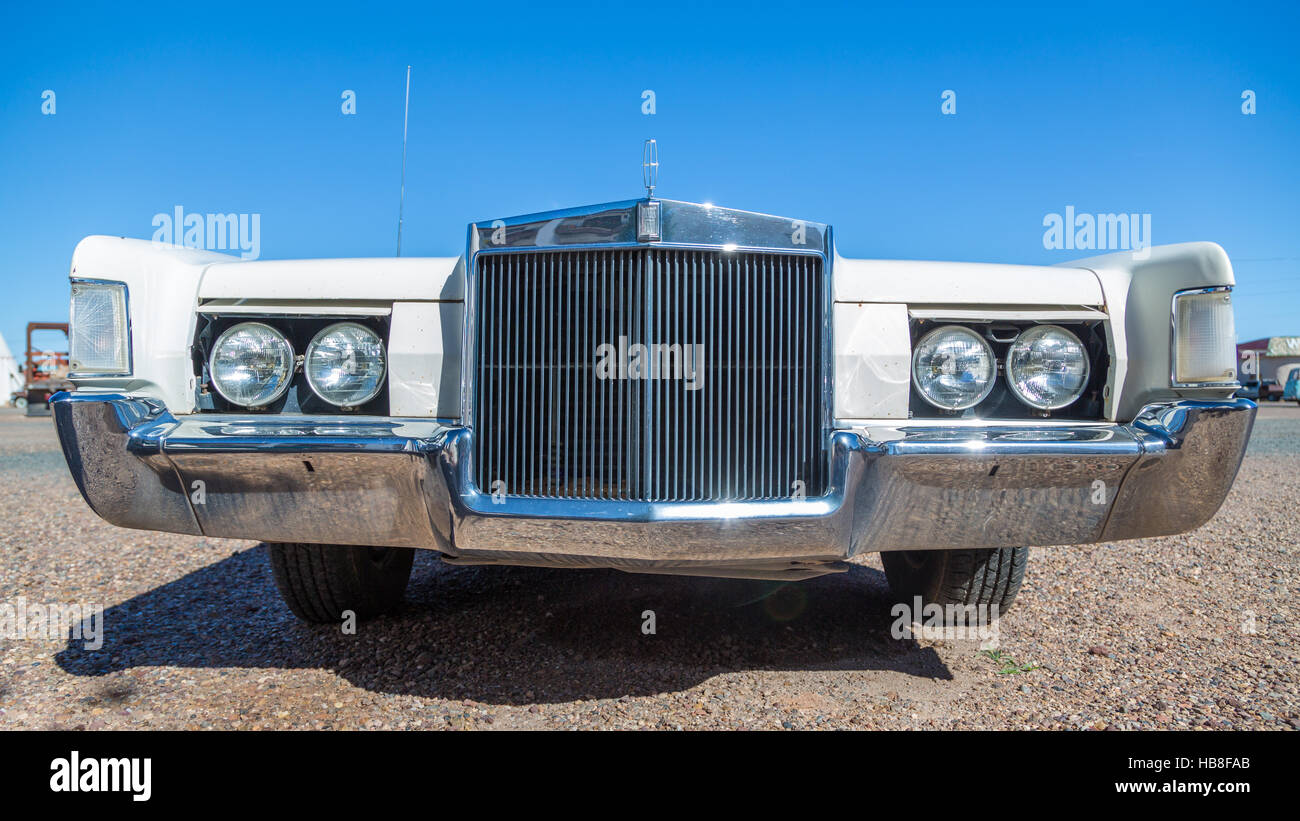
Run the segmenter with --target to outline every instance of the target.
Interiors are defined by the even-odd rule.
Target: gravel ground
[[[67,473],[49,420],[0,412],[0,603],[97,603],[105,607],[105,644],[96,652],[62,636],[0,639],[0,728],[975,728],[1300,728],[1295,607],[1300,486],[1300,407],[1273,405],[1263,408],[1236,486],[1218,516],[1193,534],[1119,544],[1035,549],[1017,606],[1001,623],[1001,661],[981,653],[976,642],[890,639],[889,603],[879,561],[871,556],[849,573],[783,586],[769,583],[520,568],[454,568],[421,551],[402,614],[362,625],[356,636],[298,623],[278,599],[264,551],[254,543],[123,530],[102,522],[85,506]],[[641,633],[643,610],[656,611],[657,634]]]

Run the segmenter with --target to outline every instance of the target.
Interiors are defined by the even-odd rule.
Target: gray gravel
[[[106,641],[98,652],[62,638],[0,639],[0,728],[1056,728],[1300,728],[1295,607],[1300,496],[1300,407],[1264,407],[1238,481],[1221,513],[1194,534],[1126,543],[1035,549],[1017,606],[1002,622],[1001,650],[1030,671],[1011,675],[969,641],[892,640],[885,583],[875,556],[845,574],[791,585],[527,568],[452,568],[421,552],[403,613],[364,625],[356,636],[301,624],[280,604],[263,550],[254,543],[122,530],[100,521],[83,503],[65,469],[50,422],[0,410],[0,602],[100,603],[105,607]],[[656,611],[657,635],[641,633],[643,610]]]

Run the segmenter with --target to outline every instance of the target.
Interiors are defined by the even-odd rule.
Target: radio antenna
[[[399,219],[397,237],[397,251],[396,256],[400,258],[403,217],[404,199],[404,189],[406,162],[407,133],[409,118],[409,99],[411,66],[407,65],[406,82],[402,150],[401,188],[399,198]]]

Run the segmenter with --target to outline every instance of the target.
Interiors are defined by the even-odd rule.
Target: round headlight
[[[979,404],[993,388],[997,367],[991,346],[979,335],[964,326],[944,326],[928,333],[918,341],[912,357],[913,383],[924,400],[938,408],[948,410],[963,410]]]
[[[209,362],[209,371],[212,383],[219,394],[232,403],[246,407],[264,406],[278,399],[288,389],[294,366],[294,353],[289,342],[279,331],[268,325],[256,322],[248,322],[232,326],[219,336],[213,347]]]
[[[1087,351],[1077,336],[1064,328],[1053,325],[1038,325],[1020,334],[1007,352],[1006,366],[1007,380],[1012,391],[1026,405],[1043,410],[1059,409],[1071,404],[1079,398],[1087,385],[1090,369]]]
[[[337,406],[354,407],[366,403],[379,392],[385,375],[384,344],[378,335],[365,326],[351,322],[341,322],[327,327],[318,333],[309,345],[305,357],[304,369],[310,388],[322,399]]]

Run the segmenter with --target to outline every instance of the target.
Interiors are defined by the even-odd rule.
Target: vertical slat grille
[[[826,463],[822,434],[821,357],[824,294],[820,256],[653,248],[622,249],[481,254],[477,258],[477,360],[475,402],[475,478],[482,492],[505,496],[656,501],[762,500],[821,495],[825,491]]]

